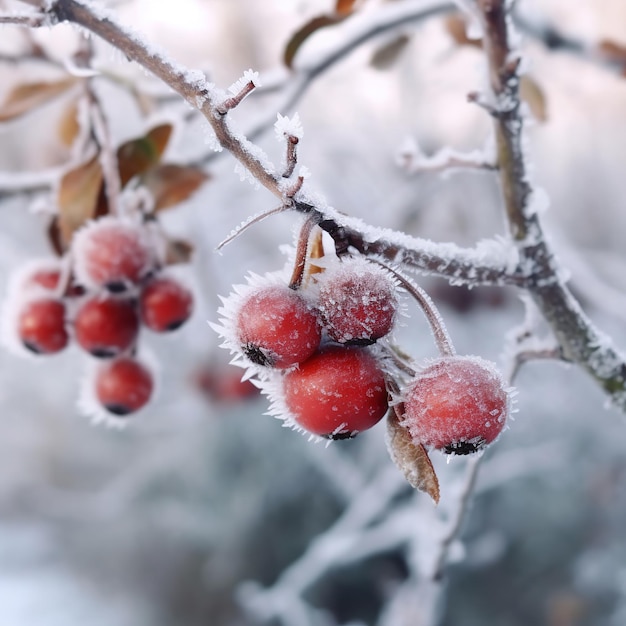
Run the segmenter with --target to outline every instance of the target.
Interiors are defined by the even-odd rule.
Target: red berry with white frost
[[[159,277],[149,282],[142,290],[139,301],[139,305],[141,321],[149,328],[156,332],[166,332],[175,330],[184,324],[190,317],[193,307],[193,297],[190,291],[178,281],[167,277]]]
[[[148,368],[134,358],[122,357],[107,363],[98,370],[95,381],[95,395],[99,403],[110,413],[120,416],[128,415],[137,411],[146,405],[152,396],[154,385],[152,374]]]
[[[297,368],[286,373],[282,381],[282,392],[289,417],[299,426],[309,432],[332,439],[348,438],[375,425],[386,413],[388,406],[388,398],[383,371],[374,355],[364,348],[330,345],[325,347]]]
[[[108,297],[94,297],[84,303],[78,311],[74,320],[75,337],[80,346],[94,356],[101,358],[109,358],[115,356],[128,349],[135,343],[139,328],[139,320],[136,310],[135,301]]]
[[[398,308],[397,287],[387,271],[363,260],[354,258],[345,260],[332,266],[319,276],[319,300],[318,307],[325,327],[330,337],[337,342],[352,345],[369,345],[392,331]]]
[[[65,324],[66,311],[64,303],[56,298],[46,297],[28,301],[19,312],[18,319],[18,335],[23,345],[29,350],[37,354],[52,354],[60,351],[67,346],[69,339]]]
[[[234,330],[238,344],[246,357],[254,364],[282,369],[301,363],[311,356],[318,349],[321,339],[321,330],[316,312],[300,294],[285,285],[273,284],[252,290],[245,296],[237,312],[234,324]]]
[[[123,292],[143,279],[152,268],[154,259],[148,242],[145,230],[139,225],[113,217],[105,217],[88,224],[76,233],[72,241],[72,251],[77,279],[88,288],[105,288],[112,292]]]
[[[403,424],[409,431],[414,442],[452,454],[468,454],[483,448],[496,439],[504,427],[509,414],[510,400],[508,391],[500,374],[494,364],[478,357],[452,356],[439,359],[420,372],[407,390],[404,401],[405,411]]]

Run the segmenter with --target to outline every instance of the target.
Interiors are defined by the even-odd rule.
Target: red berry
[[[367,345],[388,334],[394,325],[398,304],[395,284],[387,272],[381,268],[359,259],[352,259],[343,261],[325,271],[320,278],[319,308],[323,323],[330,337],[340,343],[356,345]]]
[[[143,364],[132,358],[122,357],[109,362],[100,369],[96,375],[95,390],[97,399],[104,408],[110,413],[121,416],[135,412],[144,406],[149,400],[152,394],[154,385],[152,374]]]
[[[142,291],[139,303],[141,320],[150,329],[157,332],[173,331],[185,323],[191,314],[193,306],[193,298],[191,292],[177,281],[166,277],[162,277],[151,281]]]
[[[134,343],[138,334],[139,322],[134,301],[117,299],[110,297],[97,297],[89,300],[80,308],[74,320],[74,327],[76,339],[79,345],[96,357],[105,358],[115,356],[131,347]]]
[[[43,267],[36,270],[26,278],[26,287],[38,286],[49,291],[53,291],[57,289],[61,276],[61,269],[47,268]],[[65,296],[76,297],[84,295],[85,289],[71,280],[65,291]]]
[[[503,429],[509,412],[509,396],[499,373],[493,364],[478,357],[445,357],[435,362],[418,375],[406,394],[404,424],[408,429],[414,441],[449,453],[466,454],[479,450],[494,440]]]
[[[304,361],[316,351],[322,337],[317,315],[300,294],[282,285],[271,285],[252,292],[245,298],[236,316],[235,329],[237,340],[247,358],[255,364],[283,369]]]
[[[61,273],[59,269],[42,268],[35,271],[27,280],[27,286],[36,285],[42,287],[47,290],[53,290],[57,288],[60,278]]]
[[[363,348],[335,346],[327,346],[297,368],[288,372],[283,379],[283,390],[286,407],[297,424],[309,432],[333,439],[348,438],[375,425],[384,415],[388,407],[388,399],[383,372],[372,354]]]
[[[54,298],[41,298],[27,303],[18,315],[18,332],[20,339],[26,348],[37,354],[52,354],[60,351],[67,346],[69,337],[65,325],[65,306],[62,301]]]
[[[77,277],[81,283],[88,287],[105,287],[112,292],[121,292],[138,283],[151,269],[152,256],[144,232],[140,227],[113,217],[107,217],[91,223],[76,233],[73,239],[72,246]]]

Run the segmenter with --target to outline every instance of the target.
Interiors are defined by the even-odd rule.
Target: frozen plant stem
[[[525,121],[520,109],[519,84],[520,54],[510,46],[512,25],[505,0],[476,0],[482,19],[484,48],[489,67],[490,85],[495,97],[496,107],[493,114],[495,126],[496,144],[502,192],[511,235],[518,250],[521,266],[529,268],[529,280],[526,287],[549,324],[563,352],[564,358],[580,364],[606,391],[615,405],[626,411],[626,364],[624,358],[594,326],[584,313],[560,275],[560,269],[546,240],[533,200],[534,192],[529,181],[526,159],[523,147]]]

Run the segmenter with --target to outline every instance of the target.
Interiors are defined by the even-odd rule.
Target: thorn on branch
[[[467,94],[467,101],[477,105],[486,111],[488,114],[497,119],[501,118],[504,112],[488,100],[484,94],[480,92],[473,91]]]
[[[236,95],[223,101],[220,105],[217,105],[216,110],[220,116],[224,116],[232,109],[239,105],[244,98],[253,91],[256,86],[253,81],[249,81],[244,86]]]

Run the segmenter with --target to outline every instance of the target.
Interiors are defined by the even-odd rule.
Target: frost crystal
[[[230,86],[228,90],[232,95],[236,95],[240,93],[251,81],[255,87],[260,87],[261,83],[258,72],[249,69],[244,72],[243,76]]]
[[[291,118],[277,114],[277,120],[274,125],[277,139],[279,141],[284,141],[285,136],[295,137],[299,140],[303,138],[304,134],[303,128],[300,121],[299,114],[296,112]]]

